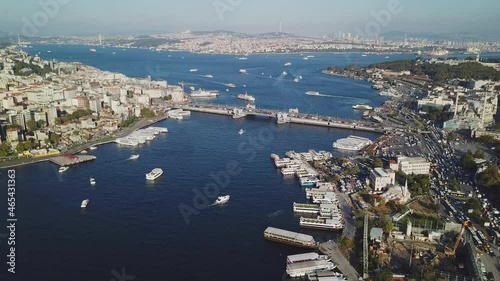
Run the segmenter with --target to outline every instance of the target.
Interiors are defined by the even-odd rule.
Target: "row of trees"
[[[15,76],[16,75],[23,76],[27,76],[33,73],[38,75],[43,76],[48,73],[53,72],[53,70],[47,65],[46,64],[43,68],[37,65],[30,63],[26,63],[22,61],[19,62],[17,62],[12,68]],[[24,72],[23,69],[28,69],[31,71]]]
[[[485,153],[481,150],[477,149],[473,154],[471,150],[468,150],[461,158],[461,164],[464,169],[471,171],[475,171],[477,168],[477,166],[475,162],[475,159],[484,159],[485,157]]]
[[[69,121],[69,122],[72,121],[77,120],[82,117],[92,115],[94,111],[90,110],[79,109],[74,112],[70,114],[65,114],[64,116],[58,117],[55,119],[55,123],[59,125]]]
[[[455,78],[464,79],[487,80],[500,81],[500,73],[493,68],[476,62],[466,62],[455,65],[451,65],[440,63],[429,63],[418,58],[414,60],[409,59],[378,63],[370,65],[369,68],[375,68],[386,69],[394,71],[409,71],[413,74],[418,75],[427,75],[431,78],[439,82],[443,82]]]

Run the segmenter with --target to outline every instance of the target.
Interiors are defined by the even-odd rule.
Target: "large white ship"
[[[199,90],[191,92],[190,96],[193,98],[206,98],[215,97],[219,96],[219,92],[216,90],[208,90],[199,89]]]
[[[161,176],[163,174],[163,170],[160,168],[156,168],[151,171],[151,172],[146,174],[146,179],[149,180],[154,180]]]
[[[351,135],[346,138],[342,138],[333,143],[333,147],[339,149],[354,151],[358,151],[362,149],[367,146],[372,144],[372,141],[369,139],[361,137]]]
[[[286,270],[287,274],[291,277],[297,277],[304,276],[308,274],[315,273],[322,271],[327,271],[335,269],[336,266],[331,262],[327,260],[321,259],[311,260],[299,262],[288,264]]]
[[[301,227],[318,229],[333,230],[337,230],[345,228],[341,220],[337,218],[330,218],[332,219],[324,218],[309,218],[301,217],[299,223]]]
[[[246,94],[240,94],[236,97],[239,99],[253,102],[254,100],[255,102],[255,97],[254,97],[250,95],[247,94],[249,93],[244,93]]]

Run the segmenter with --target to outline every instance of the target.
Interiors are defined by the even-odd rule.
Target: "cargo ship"
[[[319,243],[315,241],[313,237],[309,235],[294,232],[276,228],[272,227],[268,227],[264,232],[264,238],[268,240],[282,243],[296,246],[300,247],[311,248],[317,248],[319,245]]]

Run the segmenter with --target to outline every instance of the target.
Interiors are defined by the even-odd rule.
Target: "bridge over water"
[[[291,123],[318,126],[336,128],[382,133],[393,130],[394,128],[385,126],[381,124],[377,123],[360,120],[346,119],[336,117],[315,115],[300,113],[292,108],[289,112],[285,112],[274,110],[256,108],[252,106],[248,106],[244,108],[234,107],[226,107],[219,105],[194,105],[183,105],[176,107],[191,111],[230,116],[234,118],[243,118],[247,116],[254,116],[271,118],[276,119],[277,124],[282,124]]]

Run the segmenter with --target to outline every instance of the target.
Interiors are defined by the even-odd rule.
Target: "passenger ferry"
[[[248,101],[252,102],[255,101],[255,97],[254,97],[250,95],[247,94],[249,93],[244,93],[246,94],[240,94],[236,97],[239,99]]]
[[[329,230],[339,230],[344,228],[344,226],[342,222],[338,219],[316,218],[317,219],[312,218],[309,218],[301,217],[299,223],[301,227]]]
[[[320,94],[319,92],[315,91],[308,91],[304,94],[314,96],[319,96]]]
[[[360,104],[356,104],[358,105],[354,105],[352,108],[356,110],[371,110],[374,108],[368,105]]]
[[[155,180],[163,174],[163,170],[160,168],[156,168],[151,171],[151,172],[146,174],[146,179],[149,180]]]
[[[301,186],[307,187],[314,186],[319,180],[315,177],[302,177],[301,179],[300,177],[300,182]]]
[[[304,234],[285,230],[272,227],[268,227],[264,232],[264,238],[268,240],[296,246],[300,247],[309,248],[317,248],[319,245],[319,243],[315,241],[313,237],[309,235]]]

